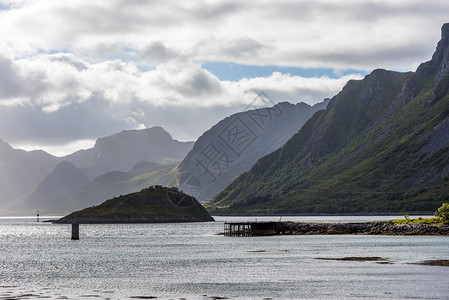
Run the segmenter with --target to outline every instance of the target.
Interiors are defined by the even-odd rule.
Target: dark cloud
[[[253,39],[249,38],[241,38],[232,40],[228,43],[222,47],[223,54],[237,58],[246,58],[258,56],[260,52],[268,48],[268,47],[257,41]]]
[[[342,2],[334,1],[308,1],[286,2],[279,1],[275,6],[271,3],[267,3],[255,6],[253,9],[257,10],[269,20],[282,18],[295,20],[298,24],[304,24],[319,19],[331,17],[336,23],[340,20],[345,20],[348,24],[369,23],[374,26],[377,22],[381,22],[391,18],[399,18],[404,17],[409,18],[414,15],[420,18],[424,16],[434,17],[439,16],[447,16],[447,10],[448,6],[447,1],[443,0],[432,1],[432,6],[428,3],[416,1],[409,1],[405,2],[397,1],[346,1]]]
[[[260,56],[264,52],[274,47],[271,46],[267,46],[256,40],[248,37],[241,37],[228,40],[211,37],[211,38],[202,41],[193,48],[196,56],[202,57],[206,59],[213,56],[212,61],[216,57],[222,57],[222,60],[235,60],[239,61],[243,59],[250,59],[252,60]]]
[[[336,68],[343,67],[364,69],[369,70],[376,66],[376,68],[388,68],[393,65],[400,66],[407,65],[410,69],[412,66],[409,62],[423,62],[431,57],[423,57],[423,53],[432,53],[436,45],[426,44],[416,45],[414,42],[404,44],[396,45],[392,45],[389,47],[385,47],[370,49],[357,49],[349,45],[347,49],[337,49],[330,47],[325,50],[319,51],[315,51],[307,53],[303,53],[303,57],[307,57],[307,59],[311,60],[327,62],[328,66]],[[292,54],[292,58],[295,57],[300,62],[302,58],[297,56],[296,54]]]
[[[52,8],[54,11],[49,12],[65,23],[69,31],[73,34],[75,39],[78,35],[82,36],[86,33],[92,34],[125,33],[132,31],[135,33],[146,30],[145,26],[160,27],[166,27],[177,23],[175,12],[180,9],[175,6],[163,6],[160,4],[147,2],[144,6],[140,3],[135,3],[111,2],[111,5],[101,5],[92,1],[92,3],[81,6],[61,6]]]
[[[150,65],[155,65],[163,63],[180,56],[177,52],[173,50],[166,47],[162,42],[158,41],[154,41],[139,51],[139,59],[144,62]]]
[[[192,71],[189,75],[180,85],[175,83],[171,86],[182,94],[188,97],[202,96],[207,95],[211,97],[217,96],[221,91],[221,86],[219,80],[210,74],[205,71],[201,69],[197,69]]]
[[[17,75],[15,70],[13,70],[13,64],[10,59],[0,55],[0,104],[3,98],[17,97],[21,96],[22,90],[21,85],[20,87],[21,78]]]
[[[88,68],[87,64],[72,54],[66,53],[57,53],[59,54],[49,55],[51,56],[46,56],[46,59],[51,62],[55,62],[56,61],[60,62],[65,63],[72,66],[78,70],[78,71],[82,71],[87,69]]]
[[[46,81],[47,77],[45,73],[37,69],[32,69],[25,73],[22,73],[15,62],[10,58],[0,55],[0,104],[13,98],[22,98],[37,97],[47,90],[49,85]]]
[[[94,139],[99,137],[126,129],[136,128],[137,125],[128,119],[126,113],[120,115],[120,112],[112,110],[108,102],[98,97],[93,97],[92,99],[81,104],[72,104],[61,108],[55,112],[49,113],[43,112],[40,107],[27,105],[23,106],[1,107],[0,112],[0,138],[12,143],[49,144],[62,144],[72,142],[79,139]]]
[[[94,139],[115,133],[125,129],[137,129],[141,123],[148,127],[157,125],[165,128],[176,137],[185,140],[194,140],[206,130],[212,126],[219,120],[231,114],[242,110],[244,106],[240,105],[228,107],[224,106],[208,107],[169,106],[161,107],[155,106],[149,103],[134,103],[120,111],[111,107],[109,103],[100,97],[95,97],[91,100],[80,104],[66,106],[52,113],[46,113],[37,107],[27,106],[1,107],[0,112],[0,138],[12,144],[59,145],[83,139]],[[133,112],[143,112],[138,114]]]
[[[191,17],[194,21],[204,22],[205,20],[210,21],[218,25],[221,20],[242,10],[250,8],[249,5],[242,1],[238,2],[228,1],[222,3],[218,2],[204,3],[198,3],[192,8],[188,10]]]

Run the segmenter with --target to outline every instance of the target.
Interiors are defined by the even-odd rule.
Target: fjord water
[[[449,267],[415,265],[427,259],[449,259],[449,237],[427,236],[352,236],[348,235],[320,236],[225,237],[216,233],[223,232],[223,220],[255,220],[255,218],[217,217],[215,223],[80,225],[80,241],[70,241],[70,225],[56,225],[49,223],[38,222],[30,218],[0,218],[0,299],[36,299],[44,297],[52,299],[124,299],[140,296],[168,299],[209,299],[214,296],[226,297],[235,299],[447,299],[449,292]],[[284,217],[283,220],[328,222],[350,222],[385,219],[390,217]],[[386,261],[343,261],[320,259],[319,258],[382,257]],[[269,218],[258,218],[258,220],[279,220],[279,217]]]

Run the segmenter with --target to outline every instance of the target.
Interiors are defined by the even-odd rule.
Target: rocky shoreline
[[[377,221],[373,222],[353,223],[302,223],[284,222],[282,230],[284,234],[299,235],[324,235],[341,234],[364,235],[431,235],[442,236],[449,235],[449,225],[432,225],[415,223],[417,224],[406,224],[398,225],[390,221]]]

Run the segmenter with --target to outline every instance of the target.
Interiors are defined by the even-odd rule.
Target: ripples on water
[[[153,224],[80,225],[80,241],[70,241],[70,225],[55,225],[48,223],[37,223],[32,218],[0,218],[0,300],[15,297],[34,299],[45,297],[55,299],[74,298],[96,299],[125,299],[138,296],[180,299],[209,299],[214,296],[227,297],[231,299],[359,299],[449,299],[449,267],[412,265],[425,259],[449,259],[449,237],[353,236],[348,235],[324,236],[225,237],[216,234],[223,231],[223,220],[255,220],[255,218],[217,217],[216,223]],[[351,222],[385,219],[391,217],[283,217],[282,221]],[[318,258],[381,257],[388,261],[345,261],[316,259]],[[279,217],[269,218],[257,217],[258,220],[279,220]]]

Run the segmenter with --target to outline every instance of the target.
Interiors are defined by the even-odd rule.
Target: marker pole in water
[[[72,223],[72,235],[71,239],[74,240],[79,240],[79,224],[77,223]]]
[[[37,211],[37,222],[39,222],[39,211]]]

